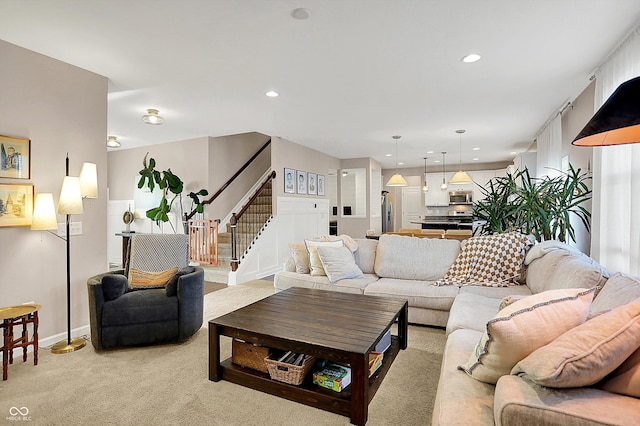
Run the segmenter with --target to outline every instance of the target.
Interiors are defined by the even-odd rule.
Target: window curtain
[[[562,128],[561,124],[562,118],[560,113],[557,113],[555,117],[548,121],[546,125],[540,132],[536,138],[537,156],[536,177],[541,178],[545,176],[554,177],[560,175],[559,171],[561,167]]]
[[[594,148],[593,175],[593,202],[591,244],[591,256],[610,270],[640,275],[640,178],[640,143],[607,147]],[[623,82],[640,75],[640,26],[605,60],[596,73],[595,110],[599,108],[616,88]]]

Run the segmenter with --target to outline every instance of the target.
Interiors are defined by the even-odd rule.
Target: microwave
[[[449,191],[449,205],[473,205],[473,191]]]

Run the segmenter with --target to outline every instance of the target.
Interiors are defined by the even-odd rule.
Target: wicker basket
[[[271,352],[271,348],[259,346],[249,343],[234,339],[232,341],[232,363],[260,371],[265,373],[269,372],[265,363],[265,357],[269,356]]]
[[[315,364],[315,357],[306,354],[303,363],[303,364],[299,366],[282,362],[272,359],[268,356],[264,360],[267,366],[270,377],[275,380],[295,385],[300,385]]]

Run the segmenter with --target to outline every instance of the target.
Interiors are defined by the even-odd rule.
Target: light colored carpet
[[[203,328],[184,344],[171,344],[140,348],[129,348],[96,352],[90,343],[81,351],[57,356],[42,347],[38,366],[33,366],[32,354],[24,364],[19,356],[9,368],[9,381],[0,382],[0,424],[19,424],[9,419],[11,407],[28,407],[30,421],[22,424],[41,425],[177,425],[343,425],[351,424],[347,418],[223,381],[215,383],[208,380],[208,337],[206,320]],[[400,352],[369,407],[369,425],[406,425],[429,424],[445,340],[444,331],[427,327],[409,326],[409,349]],[[205,319],[211,319],[273,294],[273,283],[269,281],[255,281],[245,285],[231,287],[205,295]],[[230,355],[230,339],[224,338],[222,345],[222,360]]]

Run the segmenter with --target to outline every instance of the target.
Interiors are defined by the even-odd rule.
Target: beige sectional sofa
[[[480,381],[460,369],[478,350],[478,344],[488,329],[488,323],[498,314],[506,296],[513,296],[514,300],[531,295],[547,294],[551,291],[584,291],[563,289],[594,289],[589,296],[589,316],[607,315],[624,305],[640,305],[640,282],[638,278],[618,273],[612,275],[592,259],[566,245],[553,241],[537,244],[527,253],[525,285],[502,287],[431,285],[443,276],[460,251],[459,241],[390,236],[382,236],[380,240],[356,240],[359,249],[353,254],[357,264],[364,274],[361,278],[341,280],[333,283],[325,276],[296,273],[296,264],[292,259],[288,260],[283,271],[277,273],[273,284],[279,290],[297,286],[380,296],[406,298],[409,302],[409,319],[412,323],[446,327],[447,339],[432,420],[432,425],[569,425],[640,424],[640,399],[604,390],[601,381],[592,385],[564,388],[541,386],[525,374],[504,374],[493,384]],[[640,365],[640,348],[620,368],[634,360]],[[635,387],[640,377],[640,366],[626,375],[635,374]],[[628,322],[638,328],[638,316]],[[577,327],[589,327],[590,320]],[[626,335],[625,340],[637,339]]]

